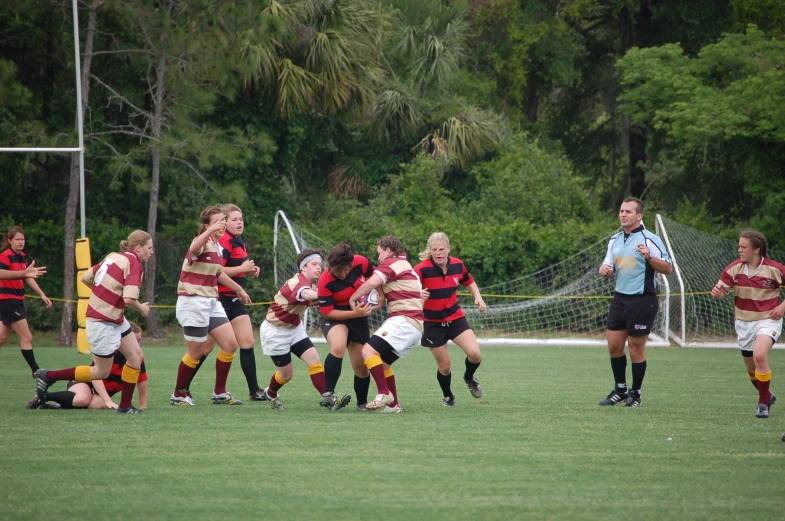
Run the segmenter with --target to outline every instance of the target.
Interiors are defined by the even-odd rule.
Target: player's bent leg
[[[330,351],[325,358],[324,366],[325,384],[325,390],[320,405],[324,407],[331,408],[336,403],[335,394],[335,390],[342,371],[342,364],[344,355],[345,355],[349,332],[348,327],[342,324],[335,324],[327,331],[326,338],[330,347]]]
[[[628,395],[626,380],[627,357],[624,351],[628,336],[627,330],[608,330],[607,332],[607,339],[611,366],[615,384],[614,389],[609,393],[607,397],[599,402],[599,406],[611,406],[616,404],[625,402]]]
[[[379,353],[371,344],[367,343],[362,347],[362,354],[365,364],[377,386],[377,395],[375,399],[367,403],[366,408],[369,410],[374,410],[382,408],[392,402],[394,398],[388,387],[384,371],[383,362]]]
[[[473,397],[477,399],[481,398],[483,395],[482,389],[477,378],[474,376],[481,363],[481,357],[480,348],[475,335],[471,329],[467,329],[454,338],[453,342],[461,348],[467,356],[464,362],[466,369],[463,377],[464,381]]]
[[[350,359],[354,373],[354,384],[353,386],[358,410],[362,411],[367,410],[366,407],[368,400],[368,393],[371,377],[370,373],[365,365],[362,355],[362,350],[363,344],[355,342],[349,344],[348,349]]]
[[[446,344],[438,347],[431,347],[430,350],[437,364],[437,370],[436,377],[443,396],[442,400],[444,405],[449,406],[454,406],[455,402],[454,395],[451,390],[451,363]]]
[[[20,343],[21,349],[26,350],[32,349],[32,341],[33,337],[29,327],[28,321],[26,319],[22,319],[12,323],[11,326],[12,330],[16,333],[19,339]]]
[[[238,347],[238,343],[232,325],[225,316],[210,316],[209,336],[213,338],[220,348],[216,358],[216,379],[212,397],[211,398],[213,404],[234,405],[243,405],[242,401],[234,399],[232,393],[228,392],[226,388],[226,384],[231,366],[236,354]]]

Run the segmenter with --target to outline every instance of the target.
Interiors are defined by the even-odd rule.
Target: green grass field
[[[212,357],[193,387],[197,408],[175,408],[167,404],[183,348],[146,348],[146,357],[150,378],[150,403],[147,415],[123,416],[107,411],[69,411],[27,410],[23,406],[34,393],[34,383],[17,348],[0,349],[0,519],[236,519],[383,520],[644,519],[764,520],[785,518],[785,444],[779,439],[785,427],[785,402],[775,405],[768,421],[754,418],[756,399],[737,350],[650,349],[642,408],[599,408],[596,403],[613,387],[606,349],[589,348],[484,348],[484,363],[478,373],[486,395],[477,403],[462,384],[456,385],[457,407],[442,407],[433,359],[424,347],[394,365],[404,414],[357,413],[353,406],[335,413],[322,410],[303,364],[296,360],[294,380],[281,392],[287,411],[272,411],[264,402],[235,407],[208,404],[214,374]],[[37,348],[36,354],[41,367],[54,368],[90,362],[73,349]],[[785,390],[785,351],[771,355],[775,392]],[[230,375],[230,390],[244,396],[245,382],[237,362]],[[267,381],[274,370],[271,362],[257,350],[260,381]],[[338,390],[351,391],[351,371],[347,359]],[[457,350],[451,352],[457,381],[463,370],[463,358]]]

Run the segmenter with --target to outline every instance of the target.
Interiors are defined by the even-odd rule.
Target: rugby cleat
[[[629,393],[620,393],[615,389],[609,393],[609,394],[606,398],[600,401],[598,405],[603,406],[612,406],[618,403],[622,402],[626,402]]]
[[[326,408],[331,408],[335,404],[336,400],[334,392],[327,392],[323,393],[319,405]]]
[[[481,387],[477,378],[475,376],[470,380],[464,380],[472,396],[477,399],[482,398],[483,394]]]
[[[39,369],[35,372],[36,384],[36,391],[39,396],[42,396],[48,389],[52,383],[46,377],[48,370],[44,369]]]
[[[42,403],[39,407],[39,409],[50,409],[54,410],[62,408],[60,404],[58,403],[50,403],[46,402],[48,403]]]
[[[768,418],[769,416],[769,406],[765,404],[758,404],[756,413],[756,417],[761,418]]]
[[[367,403],[362,403],[364,404],[357,404],[356,406],[356,410],[359,412],[364,412],[368,411],[367,407]]]
[[[217,394],[213,393],[211,398],[213,403],[219,405],[243,405],[243,402],[239,400],[233,398],[233,395],[229,392],[223,392],[225,393]]]
[[[267,399],[262,389],[258,389],[253,395],[249,395],[249,400],[252,401],[267,401]]]
[[[173,394],[170,399],[171,405],[176,406],[196,406],[196,405],[192,398],[188,395],[181,397],[176,396]]]
[[[625,407],[640,407],[642,400],[640,390],[637,391],[629,391],[626,398],[625,403]]]
[[[26,405],[26,409],[38,409],[44,402],[42,402],[38,394],[34,396],[28,401]]]
[[[454,396],[447,396],[443,397],[442,402],[443,406],[447,406],[454,407],[455,405],[455,400]]]
[[[771,393],[771,397],[767,404],[769,408],[776,402],[777,398],[775,394],[773,393]]]
[[[391,392],[387,394],[377,394],[374,400],[366,404],[366,410],[375,410],[380,409],[388,405],[394,401],[394,397]]]
[[[279,396],[273,397],[270,396],[268,388],[264,388],[263,392],[266,398],[269,402],[272,409],[277,410],[284,410],[284,406],[281,401]]]
[[[347,406],[351,401],[351,394],[346,394],[341,397],[331,406],[331,410],[335,411]]]
[[[125,408],[118,408],[117,411],[118,414],[142,414],[145,412],[144,411],[133,406]]]
[[[386,406],[383,410],[382,408],[381,413],[392,414],[398,414],[402,413],[402,408],[400,404],[397,404],[393,406]]]

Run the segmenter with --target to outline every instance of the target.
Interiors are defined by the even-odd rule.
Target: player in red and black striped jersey
[[[443,405],[448,406],[455,406],[455,399],[451,389],[451,366],[446,344],[450,339],[466,353],[465,370],[463,378],[473,397],[478,398],[482,397],[482,390],[477,379],[474,375],[481,362],[481,355],[479,345],[462,309],[458,303],[457,292],[459,285],[467,287],[472,295],[480,312],[485,312],[486,305],[473,278],[459,259],[450,256],[450,244],[447,235],[437,231],[429,237],[427,247],[420,255],[422,262],[413,268],[421,280],[425,301],[423,309],[424,317],[424,328],[421,345],[430,348],[438,366],[437,379],[443,393]]]
[[[264,391],[258,384],[254,347],[255,343],[252,323],[245,304],[235,290],[219,283],[218,288],[218,299],[226,313],[234,332],[240,348],[240,364],[248,385],[250,401],[264,401]],[[244,287],[246,275],[258,277],[261,270],[248,256],[243,236],[244,224],[242,210],[233,203],[220,206],[226,217],[226,229],[219,242],[222,252],[223,273],[230,277],[238,286]],[[208,337],[204,352],[192,376],[192,380],[214,347],[216,341]]]
[[[26,243],[24,232],[20,227],[16,226],[8,231],[3,240],[0,256],[0,278],[0,349],[6,343],[12,331],[18,335],[22,354],[29,366],[33,375],[39,367],[35,359],[32,346],[32,335],[24,311],[24,302],[25,298],[24,287],[25,283],[37,294],[41,297],[47,308],[51,308],[52,303],[38,285],[34,278],[28,277],[27,272],[35,273],[39,270],[31,264],[23,250]]]
[[[66,391],[52,392],[48,390],[40,396],[36,395],[27,404],[28,409],[42,408],[47,409],[55,408],[70,409],[117,409],[118,405],[110,398],[122,390],[122,373],[126,363],[126,357],[119,351],[115,351],[109,376],[102,380],[97,380],[88,383],[73,381],[68,382]],[[140,409],[144,410],[147,406],[148,378],[144,361],[142,361],[137,387],[139,394]],[[130,322],[131,330],[140,345],[142,340],[141,329],[137,324]]]
[[[368,391],[370,383],[370,374],[364,363],[362,355],[362,347],[370,337],[368,317],[372,311],[381,307],[382,300],[376,308],[369,305],[361,305],[352,310],[349,304],[349,298],[373,273],[373,266],[366,257],[355,255],[349,245],[342,242],[330,250],[327,257],[328,269],[319,277],[318,288],[319,309],[322,316],[321,328],[330,346],[330,353],[326,356],[324,366],[326,382],[324,396],[319,404],[332,410],[336,410],[336,401],[341,399],[335,395],[335,388],[340,377],[342,366],[342,361],[348,347],[350,360],[354,371],[354,387],[358,410],[363,410],[368,400]]]

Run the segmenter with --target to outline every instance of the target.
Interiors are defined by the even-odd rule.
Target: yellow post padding
[[[383,363],[381,357],[378,355],[373,355],[364,361],[364,362],[366,366],[369,370]]]
[[[279,371],[276,371],[275,375],[274,376],[275,380],[281,385],[284,385],[290,381],[288,380],[284,380]]]
[[[229,354],[221,349],[219,349],[219,354],[218,352],[217,359],[220,361],[227,363],[231,363],[235,357],[236,353]]]
[[[75,381],[79,382],[83,382],[87,383],[92,381],[90,370],[90,366],[77,366],[75,369]]]
[[[79,299],[77,306],[77,323],[80,328],[86,328],[86,313],[88,306],[88,299]]]
[[[80,327],[77,332],[77,345],[78,353],[83,354],[89,354],[91,351],[91,347],[87,340],[86,330],[84,328]]]
[[[129,366],[125,365],[122,372],[121,379],[124,382],[135,384],[138,382],[139,377],[140,373],[140,369],[136,369]]]
[[[323,367],[321,363],[318,362],[316,363],[308,366],[308,371],[309,375],[314,375],[319,373],[324,372]]]
[[[761,373],[756,370],[755,375],[758,381],[765,382],[770,381],[772,376],[772,372],[770,371],[764,374]]]
[[[389,368],[384,370],[384,374],[385,378],[388,378],[394,376],[394,372],[392,368]]]
[[[77,270],[86,270],[92,267],[91,259],[90,240],[86,238],[77,239],[75,249],[75,257]]]
[[[199,360],[196,360],[192,358],[187,354],[185,354],[182,359],[182,362],[187,366],[191,368],[195,368],[200,364]]]
[[[88,270],[81,270],[77,272],[77,294],[80,299],[89,299],[92,293],[91,289],[86,285],[82,282],[82,278]]]

